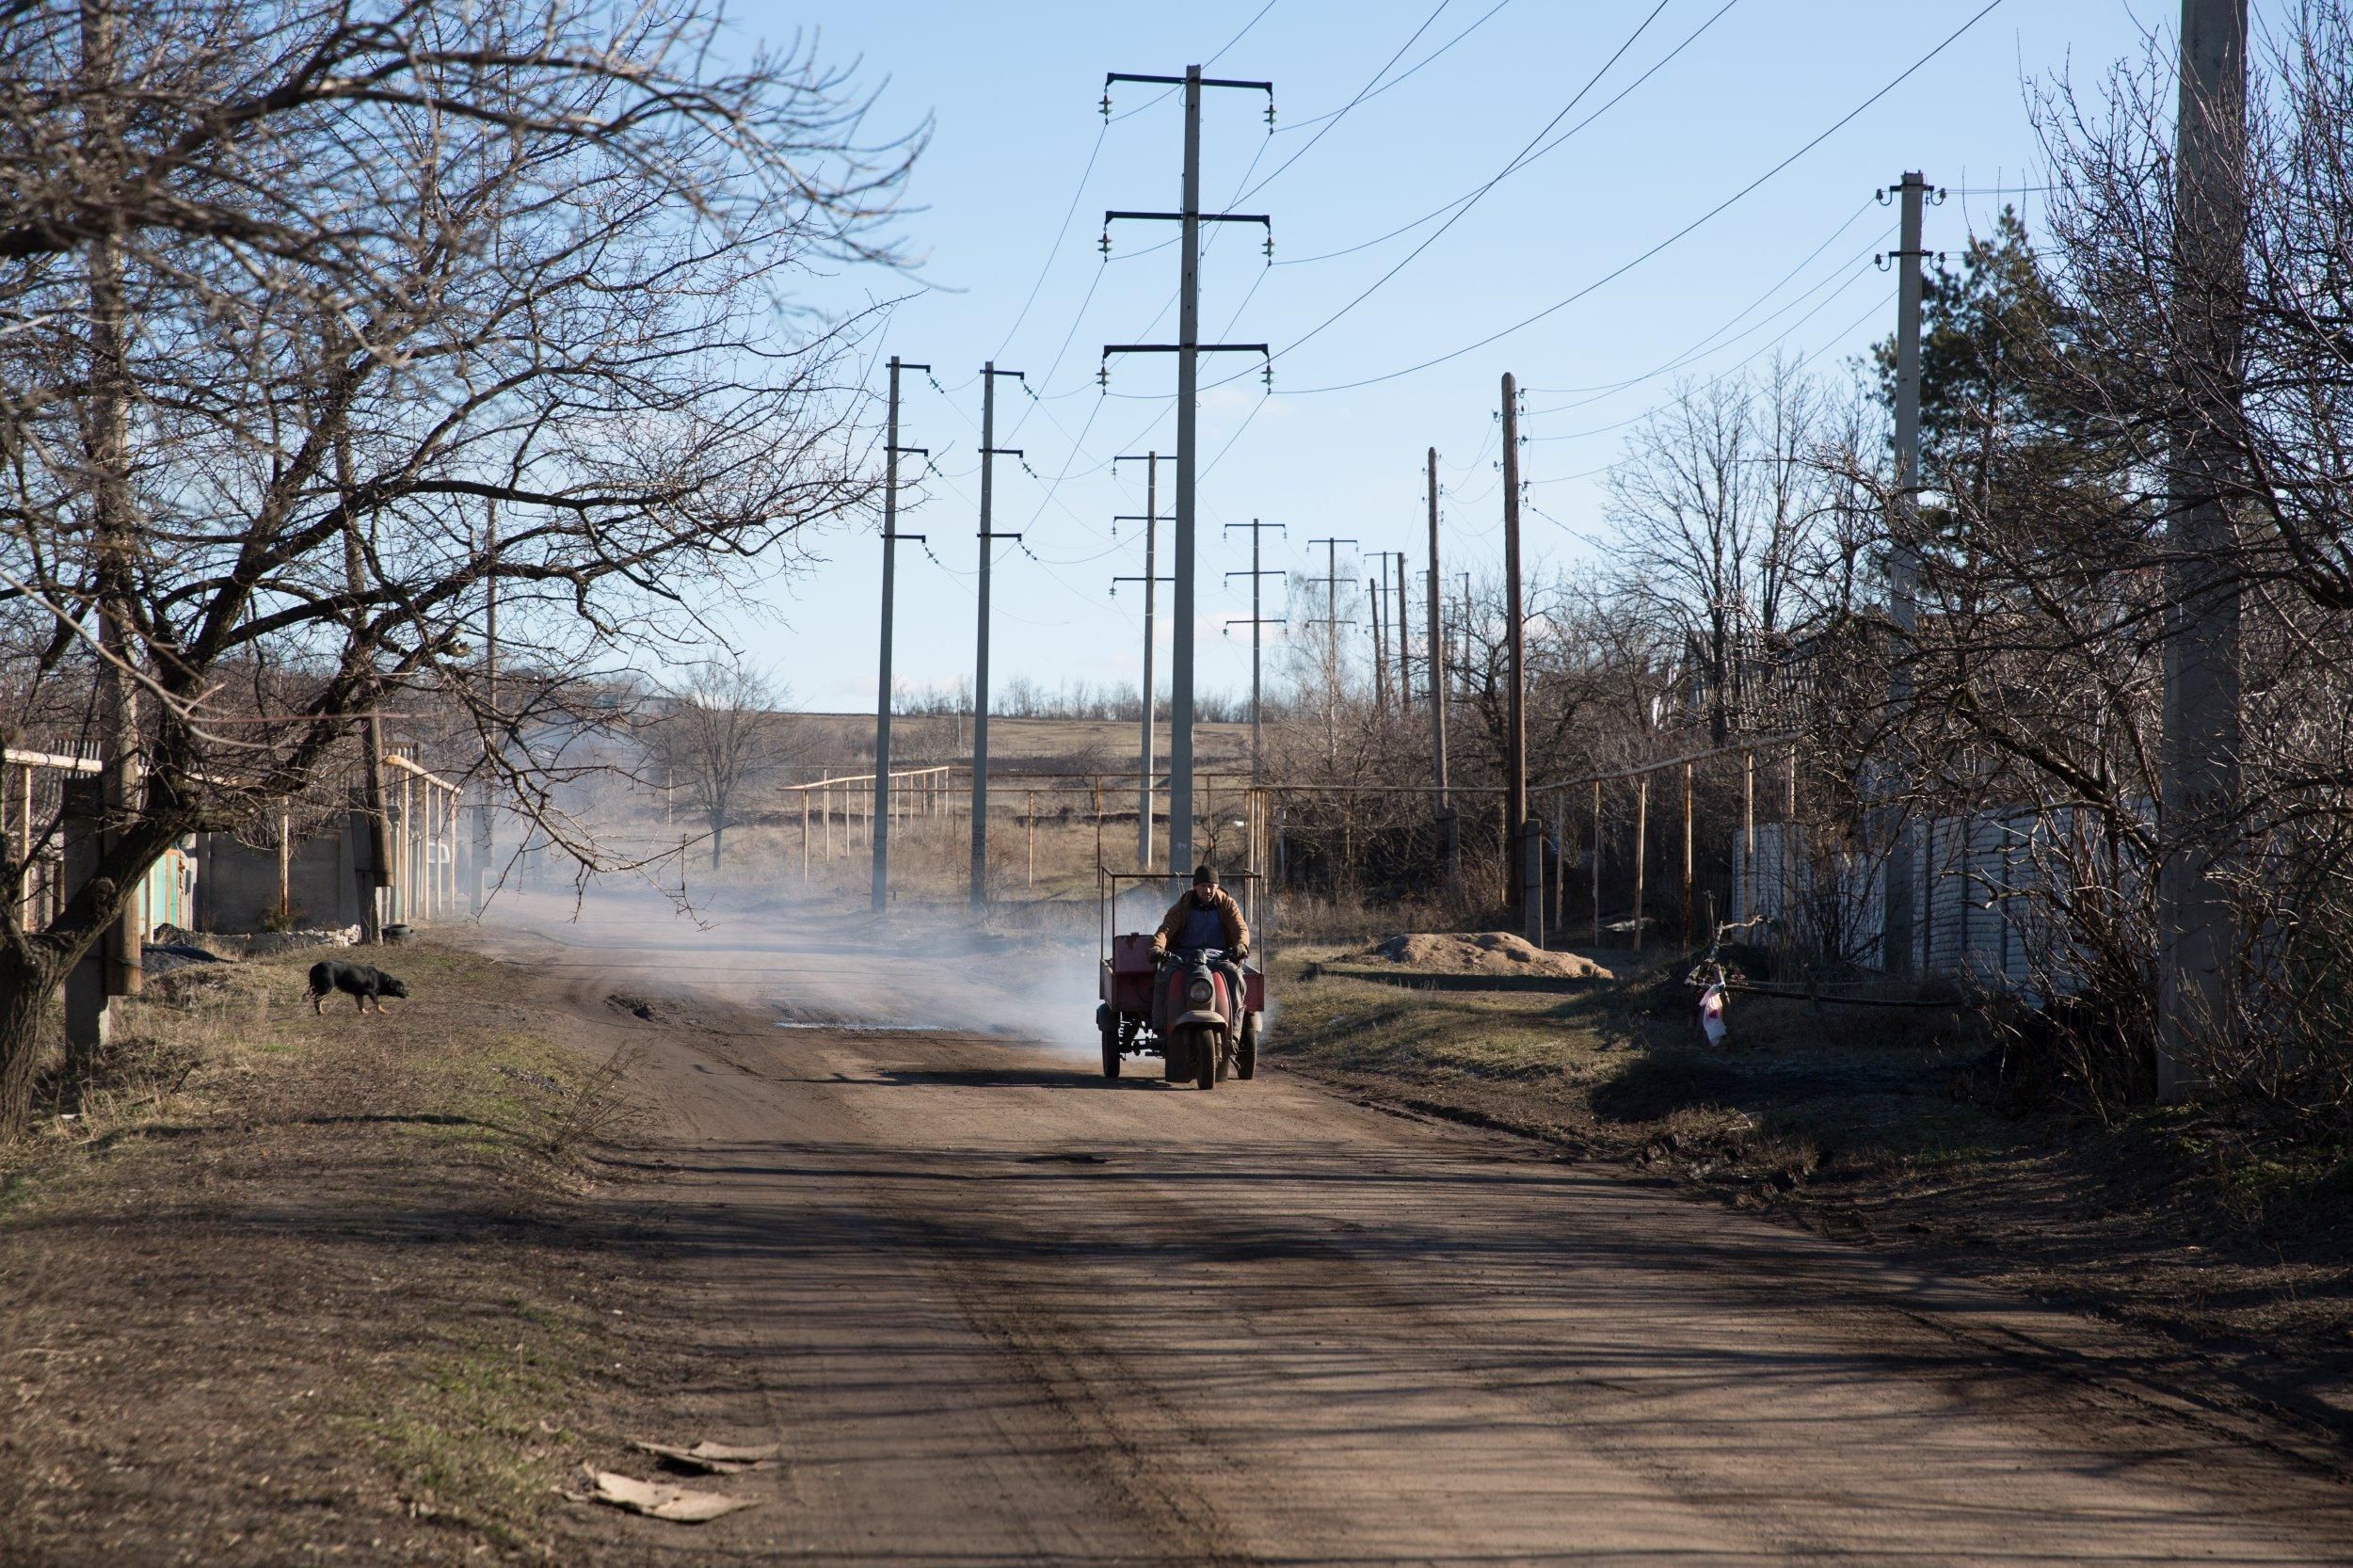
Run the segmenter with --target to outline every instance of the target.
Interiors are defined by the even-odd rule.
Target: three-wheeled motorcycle
[[[1116,933],[1119,889],[1135,884],[1173,885],[1167,872],[1104,872],[1100,875],[1098,1023],[1104,1077],[1119,1079],[1125,1056],[1161,1056],[1168,1081],[1192,1081],[1205,1091],[1229,1076],[1253,1079],[1262,1032],[1264,970],[1243,966],[1241,994],[1237,997],[1220,949],[1199,949],[1155,955],[1152,932]],[[1241,888],[1245,921],[1259,932],[1258,875],[1244,872],[1225,878]],[[1164,1003],[1156,1026],[1154,1000],[1157,991]]]

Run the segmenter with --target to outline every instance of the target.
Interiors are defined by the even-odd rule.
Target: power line
[[[1273,9],[1278,0],[1268,0],[1257,13],[1216,52],[1202,62],[1204,67],[1213,65],[1253,30],[1260,20]],[[1138,107],[1107,117],[1112,123],[1144,112],[1167,99],[1180,89],[1172,86]]]
[[[1466,210],[1497,183],[1545,156],[1581,131],[1640,88],[1717,24],[1739,0],[1729,0],[1650,68],[1578,123],[1531,153],[1525,149],[1497,176],[1421,216],[1381,235],[1332,251],[1275,262],[1274,265],[1301,265],[1342,257],[1387,242],[1459,208]],[[1579,99],[1591,88],[1590,81],[1578,95]],[[1576,98],[1561,113],[1575,107]],[[1538,139],[1550,130],[1549,123]]]
[[[1401,85],[1459,44],[1509,5],[1512,0],[1498,0],[1496,4],[1453,37],[1393,79],[1359,94],[1338,108],[1289,123],[1277,129],[1276,135],[1302,130],[1309,126],[1338,118],[1361,103],[1381,95]]]
[[[1230,207],[1255,195],[1280,176],[1315,146],[1352,110],[1369,96],[1387,72],[1448,8],[1453,0],[1439,0],[1439,3],[1349,102],[1326,117],[1321,128],[1263,180],[1238,192],[1226,204]],[[1250,177],[1245,170],[1244,183]]]
[[[1695,346],[1651,370],[1593,391],[1589,395],[1534,411],[1541,415],[1570,411],[1607,400],[1622,392],[1686,367],[1714,350],[1732,345],[1764,328],[1776,318],[1796,308],[1834,282],[1840,283],[1765,347],[1775,347],[1866,274],[1873,248],[1885,239],[1883,232],[1861,252],[1742,331],[1726,338],[1721,328]]]
[[[1641,37],[1673,0],[1657,0],[1657,4],[1621,45],[1507,166],[1472,195],[1442,226],[1342,307],[1308,331],[1270,357],[1280,358],[1309,342],[1350,312],[1421,254],[1476,204],[1478,200],[1524,163],[1534,147],[1584,98]],[[1726,0],[1726,10],[1738,0]]]
[[[1704,390],[1717,384],[1787,341],[1805,321],[1845,292],[1844,287],[1824,299],[1785,333],[1696,385],[1695,390]],[[1630,426],[1668,406],[1669,400],[1651,405],[1630,417],[1604,425],[1561,435],[1530,438],[1538,441],[1574,440],[1609,433]],[[1841,341],[1872,316],[1887,308],[1884,296],[1867,305],[1866,310],[1828,339],[1832,344]]]
[[[1489,345],[1559,312],[1647,263],[1753,193],[1837,133],[1920,71],[2002,4],[2004,0],[1989,0],[1986,5],[1918,59],[1820,133],[1715,206],[1635,258],[1570,295],[1508,327],[1449,351],[1396,371],[1321,387],[1289,390],[1293,396],[1357,389],[1417,373]],[[1295,343],[1271,356],[1275,359],[1300,344]]]
[[[1879,204],[1875,197],[1866,197],[1861,204],[1810,252],[1753,301],[1695,345],[1695,350],[1711,343],[1776,294],[1849,229],[1866,213]],[[1629,383],[1622,381],[1613,383],[1522,389],[1529,392],[1549,395],[1573,395],[1614,390]],[[1538,414],[1553,412],[1558,408],[1533,410]]]
[[[1098,130],[1097,137],[1089,154],[1057,234],[1049,246],[1048,254],[1022,307],[996,352],[997,357],[1003,355],[1025,320],[1055,262],[1108,135],[1109,125],[1108,120]]]

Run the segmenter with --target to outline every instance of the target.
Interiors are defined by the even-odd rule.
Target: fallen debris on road
[[[634,1438],[632,1445],[637,1449],[679,1465],[709,1473],[728,1474],[753,1468],[775,1460],[779,1454],[781,1446],[776,1444],[750,1447],[725,1445],[704,1440],[688,1448]]]
[[[671,1522],[702,1524],[756,1504],[758,1499],[736,1497],[718,1493],[692,1491],[669,1482],[643,1481],[616,1472],[600,1471],[584,1465],[584,1474],[591,1486],[590,1500],[605,1503],[639,1514]]]

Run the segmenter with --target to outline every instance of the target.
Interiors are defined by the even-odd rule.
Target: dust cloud
[[[1012,904],[983,920],[959,907],[897,904],[882,917],[839,893],[820,888],[808,895],[721,889],[696,894],[690,909],[641,882],[592,878],[585,887],[555,893],[503,889],[482,918],[485,929],[534,934],[573,948],[609,952],[616,966],[653,970],[680,986],[768,1005],[780,1028],[834,1026],[880,1032],[995,1034],[1096,1057],[1099,924],[1096,904]],[[1153,930],[1174,891],[1141,885],[1123,889],[1112,930]]]

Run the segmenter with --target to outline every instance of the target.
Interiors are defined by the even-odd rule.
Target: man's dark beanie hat
[[[1206,862],[1196,866],[1193,874],[1193,883],[1197,884],[1214,884],[1217,879],[1213,868]]]

